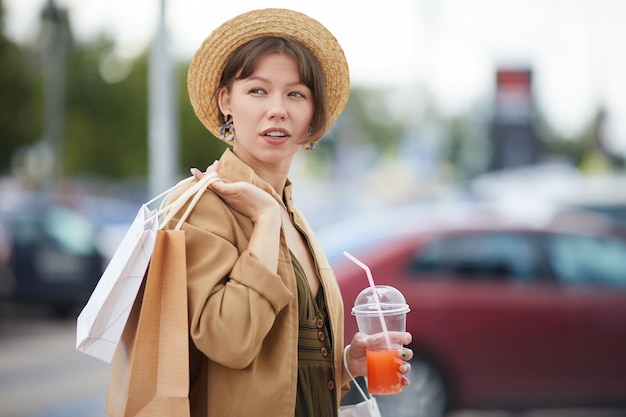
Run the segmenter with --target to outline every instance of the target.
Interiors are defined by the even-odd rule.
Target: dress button
[[[329,390],[334,390],[335,386],[335,384],[333,380],[329,380],[327,385]]]
[[[324,341],[325,339],[325,334],[321,331],[319,332],[318,333],[318,338],[320,341]]]
[[[325,358],[326,357],[328,356],[328,351],[326,347],[322,347],[320,350],[321,354],[321,356]]]
[[[316,327],[319,329],[323,328],[324,324],[324,321],[320,318],[321,319],[317,319],[316,323]]]

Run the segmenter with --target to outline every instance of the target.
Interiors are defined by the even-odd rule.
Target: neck
[[[270,164],[255,158],[249,158],[233,149],[233,151],[237,157],[253,169],[256,174],[273,188],[276,193],[282,198],[285,185],[286,185],[291,162],[291,160],[284,160],[276,164]]]

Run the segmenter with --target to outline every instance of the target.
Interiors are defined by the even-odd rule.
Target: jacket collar
[[[257,175],[254,170],[238,158],[230,148],[227,148],[220,159],[221,167],[218,174],[233,181],[246,181],[262,189],[272,195],[279,203],[287,208],[288,212],[293,212],[293,204],[292,183],[288,178],[283,193],[284,202],[282,201],[280,195],[266,182]]]

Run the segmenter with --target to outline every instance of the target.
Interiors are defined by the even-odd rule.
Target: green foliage
[[[361,135],[363,141],[385,151],[393,151],[399,146],[405,127],[400,120],[396,120],[391,111],[383,90],[368,89],[360,88],[353,88],[350,97],[346,110],[350,116],[359,128]]]
[[[550,132],[547,134],[546,147],[549,154],[562,156],[567,160],[574,165],[579,164],[585,153],[591,146],[591,137],[589,134],[589,129],[584,129],[584,130],[571,137],[566,138],[561,135],[554,132]]]
[[[0,152],[0,174],[10,170],[12,157],[19,149],[34,143],[39,138],[41,122],[40,99],[36,94],[39,88],[38,73],[33,73],[28,61],[28,55],[14,43],[0,33],[0,90]]]
[[[103,77],[104,65],[115,65],[115,45],[110,38],[103,37],[92,42],[73,44],[67,56],[66,69],[66,119],[61,172],[66,175],[121,180],[146,177],[148,160],[148,53],[121,64],[131,67],[118,67],[118,77]],[[0,173],[9,172],[15,152],[33,145],[43,138],[42,81],[41,52],[31,46],[18,46],[2,34],[2,0],[0,0],[0,126]],[[395,114],[387,90],[353,87],[345,112],[308,159],[313,169],[332,164],[338,154],[356,146],[366,150],[375,158],[400,155],[407,129],[416,129],[416,124]],[[185,176],[190,167],[205,168],[221,155],[227,146],[211,135],[195,116],[188,98],[186,85],[188,62],[179,62],[176,67],[179,138],[179,171]],[[445,120],[435,115],[428,118],[440,125],[447,136],[444,157],[450,165],[458,165],[461,175],[474,175],[482,169],[488,146],[482,115],[471,115]],[[576,165],[593,144],[591,128],[565,139],[551,132],[543,132],[548,153],[566,157]],[[617,163],[623,167],[625,162],[621,158]],[[407,108],[406,115],[415,113]]]
[[[340,152],[351,146],[362,147],[370,147],[376,149],[379,156],[386,154],[393,154],[401,145],[401,141],[407,126],[393,114],[388,103],[385,90],[353,87],[346,108],[334,126],[320,142],[318,146],[308,159],[313,169],[317,170],[326,165]]]
[[[148,68],[149,57],[147,52],[131,61],[132,68],[126,77],[118,82],[111,83],[104,80],[99,69],[104,59],[111,56],[114,46],[110,40],[102,39],[97,42],[75,50],[69,66],[67,129],[65,164],[66,174],[82,174],[110,178],[145,177],[147,172],[148,154]],[[221,155],[225,146],[208,132],[195,116],[187,98],[186,81],[186,64],[181,64],[177,72],[179,100],[179,143],[180,159],[178,163],[180,172],[186,173],[191,166],[204,168]]]
[[[115,83],[107,83],[101,75],[99,67],[103,59],[113,52],[113,43],[105,39],[100,39],[92,44],[77,48],[73,51],[68,62],[67,99],[67,116],[64,160],[65,164],[64,171],[67,175],[79,174],[113,178],[145,176],[147,171],[147,93],[146,58],[144,54],[132,62],[132,68],[125,78]]]
[[[66,65],[65,118],[65,133],[62,159],[64,166],[59,169],[64,175],[113,179],[145,178],[147,174],[148,154],[148,53],[121,64],[131,66],[127,71],[121,68],[122,76],[108,81],[102,76],[105,63],[115,65],[115,44],[110,38],[102,37],[89,43],[75,43],[69,47]],[[12,42],[0,33],[0,118],[0,173],[10,171],[12,158],[19,151],[35,145],[45,135],[42,131],[43,117],[42,102],[43,86],[41,66],[41,51],[32,45],[20,46]],[[179,99],[180,156],[179,167],[184,176],[191,166],[204,168],[221,155],[226,146],[212,136],[196,118],[187,97],[186,82],[187,63],[180,63],[177,73]]]
[[[219,158],[224,151],[228,146],[211,134],[196,117],[188,97],[187,88],[187,75],[188,63],[181,63],[178,72],[178,80],[179,105],[180,150],[181,160],[180,162],[181,172],[186,173],[192,166],[203,170],[215,160]]]

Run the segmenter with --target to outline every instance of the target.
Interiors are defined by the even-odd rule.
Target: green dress
[[[333,357],[331,334],[326,308],[324,293],[321,287],[316,298],[313,298],[307,279],[301,266],[293,254],[291,256],[297,282],[299,319],[298,366],[298,381],[295,417],[337,417],[336,392]]]

